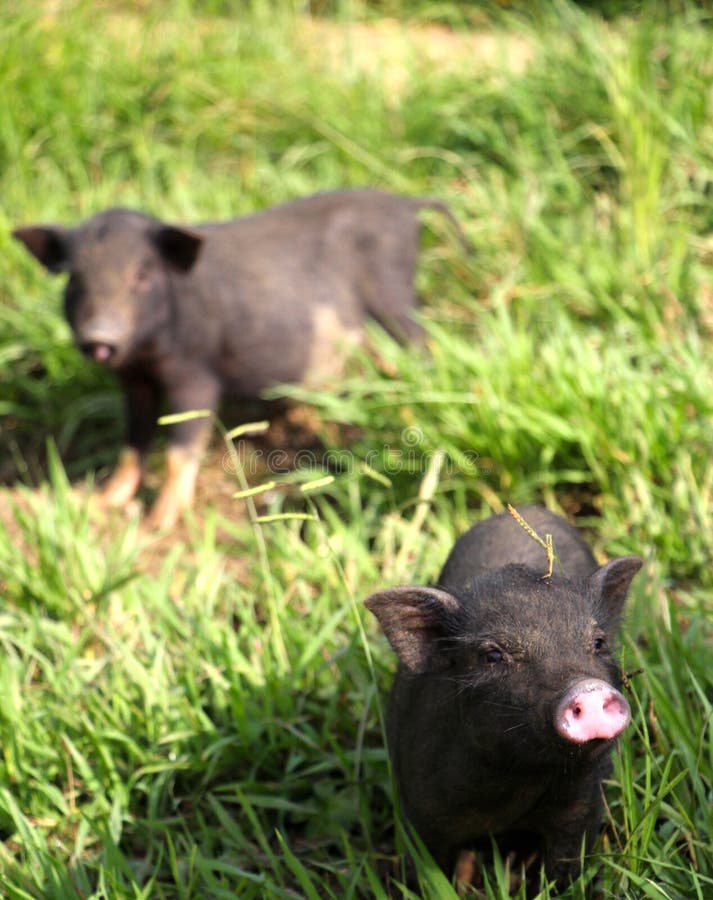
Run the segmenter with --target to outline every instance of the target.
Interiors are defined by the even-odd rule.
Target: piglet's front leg
[[[582,852],[590,852],[598,834],[602,811],[602,790],[600,780],[610,769],[608,759],[604,759],[588,776],[583,778],[578,795],[572,797],[570,804],[561,809],[545,811],[543,833],[545,841],[545,868],[548,878],[554,879],[559,890],[564,890],[576,878],[580,871],[580,863]]]
[[[203,453],[209,441],[212,422],[212,417],[207,415],[177,423],[171,426],[170,444],[167,453],[167,476],[148,518],[148,526],[164,530],[174,527],[184,510],[190,508],[193,502],[197,477]],[[175,413],[208,410],[212,412],[217,406],[220,390],[219,382],[207,373],[197,372],[192,377],[184,376],[179,383],[172,386],[169,392],[169,403]]]
[[[122,449],[116,469],[103,485],[100,491],[99,498],[103,504],[114,507],[125,507],[137,492],[144,478],[147,453],[155,433],[160,406],[161,392],[159,384],[153,379],[140,372],[129,370],[121,373],[119,377],[123,389],[126,413],[126,446]]]
[[[125,507],[138,491],[144,476],[144,467],[142,458],[138,450],[127,446],[122,449],[116,469],[102,486],[99,495],[101,503],[113,507]]]
[[[189,448],[171,446],[167,452],[167,477],[147,519],[148,527],[160,530],[168,530],[174,527],[183,512],[192,506],[200,463],[201,453],[195,453]]]

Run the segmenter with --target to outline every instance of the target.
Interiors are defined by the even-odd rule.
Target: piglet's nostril
[[[115,345],[103,342],[91,342],[84,342],[80,344],[80,348],[83,354],[89,358],[101,363],[109,361],[116,351]]]

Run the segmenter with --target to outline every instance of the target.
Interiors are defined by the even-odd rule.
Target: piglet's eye
[[[136,269],[133,276],[134,286],[139,289],[147,287],[150,283],[154,275],[156,268],[155,262],[147,259],[142,261]]]
[[[499,648],[487,648],[481,654],[481,658],[484,663],[491,665],[495,665],[504,661],[504,654]]]
[[[607,646],[606,639],[602,636],[599,635],[594,638],[593,643],[593,648],[595,652],[601,652],[606,650]]]

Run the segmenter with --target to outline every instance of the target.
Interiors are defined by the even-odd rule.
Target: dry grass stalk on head
[[[553,572],[554,562],[556,555],[554,551],[553,538],[551,534],[546,534],[544,540],[536,532],[526,521],[522,516],[509,502],[507,506],[508,511],[529,536],[539,544],[545,551],[547,556],[548,566],[547,571],[542,578],[550,578]]]

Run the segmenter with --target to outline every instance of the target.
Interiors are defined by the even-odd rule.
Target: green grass
[[[632,681],[634,721],[617,751],[602,842],[569,896],[581,898],[595,872],[602,897],[707,898],[713,888],[713,576],[713,294],[710,287],[713,220],[713,78],[709,22],[701,5],[648,6],[646,16],[600,19],[590,4],[313,4],[333,31],[347,34],[347,50],[333,60],[318,38],[311,54],[299,40],[300,4],[279,2],[98,4],[0,4],[0,360],[0,475],[9,485],[0,491],[0,882],[9,898],[416,897],[402,886],[408,838],[398,821],[383,736],[384,705],[395,659],[361,602],[378,585],[434,579],[453,541],[471,522],[509,503],[544,501],[582,524],[599,554],[642,553],[647,563],[633,586],[623,642],[625,670],[644,669]],[[318,460],[257,496],[199,509],[172,541],[146,534],[134,519],[99,520],[87,504],[84,476],[108,472],[121,441],[120,399],[112,379],[80,359],[62,317],[58,282],[47,278],[9,236],[14,225],[36,221],[72,222],[108,205],[136,205],[173,220],[226,218],[317,190],[363,184],[446,198],[463,224],[474,251],[466,256],[436,217],[428,218],[420,276],[427,349],[400,348],[375,331],[378,355],[359,358],[339,394],[283,389],[315,409],[325,451],[343,462],[331,483],[298,490],[324,474]],[[417,22],[449,21],[456,42],[483,28],[529,47],[527,66],[480,68],[452,42],[435,62],[407,43],[374,45],[370,67],[361,65],[359,18],[379,24],[381,11]],[[444,877],[416,850],[423,897],[454,896]],[[503,897],[510,875],[499,858],[482,872],[484,897]],[[234,488],[259,485],[262,477],[247,475]]]

